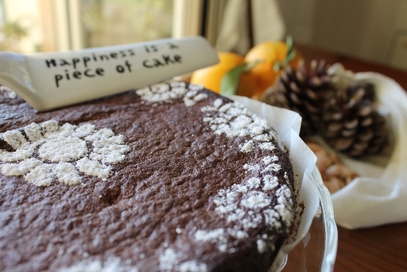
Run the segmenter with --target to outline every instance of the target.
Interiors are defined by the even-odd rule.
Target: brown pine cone
[[[376,108],[374,84],[368,83],[358,83],[353,86],[350,86],[344,90],[339,90],[336,95],[329,100],[325,107],[325,113],[323,119],[323,130],[322,134],[326,141],[333,149],[353,157],[378,154],[388,143],[388,127],[387,129],[385,118],[379,114]]]
[[[330,81],[330,77],[327,73],[328,66],[324,60],[318,62],[314,60],[310,64],[308,68],[303,61],[299,63],[299,68],[296,70],[289,66],[283,70],[276,84],[267,90],[263,96],[259,100],[268,104],[292,110],[300,114],[303,120],[300,135],[303,137],[317,133],[319,129],[322,119],[322,112],[325,102],[334,95],[335,90]]]

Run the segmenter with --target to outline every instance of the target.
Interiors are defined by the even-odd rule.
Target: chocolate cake
[[[0,95],[0,271],[240,271],[267,271],[292,228],[296,205],[293,172],[287,153],[281,148],[276,133],[268,123],[241,105],[198,86],[180,82],[168,82],[154,85],[141,89],[47,112],[37,112],[13,93],[3,88]]]

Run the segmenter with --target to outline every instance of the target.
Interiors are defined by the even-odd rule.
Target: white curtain
[[[217,51],[230,51],[245,55],[250,48],[250,25],[248,13],[248,5],[247,0],[229,0],[226,6],[225,12],[215,47]],[[268,40],[283,40],[285,35],[285,25],[278,4],[276,0],[251,0],[252,19],[253,43],[256,44]]]

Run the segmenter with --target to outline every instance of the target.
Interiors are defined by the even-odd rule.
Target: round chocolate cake
[[[292,228],[296,206],[293,171],[287,154],[281,148],[275,131],[265,120],[255,115],[240,104],[197,86],[179,82],[168,82],[89,102],[47,112],[37,112],[13,93],[3,88],[0,93],[0,271],[267,271]]]

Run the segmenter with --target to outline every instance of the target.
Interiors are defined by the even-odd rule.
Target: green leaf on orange
[[[241,75],[245,72],[245,69],[246,63],[243,63],[230,70],[222,77],[220,89],[220,94],[223,95],[233,95],[237,93],[237,89],[239,84]]]
[[[285,59],[282,61],[278,61],[274,62],[273,69],[276,72],[280,71],[290,63],[290,61],[294,59],[296,55],[296,52],[294,46],[294,41],[292,37],[293,36],[288,35],[286,38],[287,53]]]
[[[242,74],[248,72],[255,66],[259,63],[265,61],[262,59],[250,62],[245,62],[237,66],[230,70],[222,77],[220,89],[220,94],[223,95],[236,95],[240,80]]]

